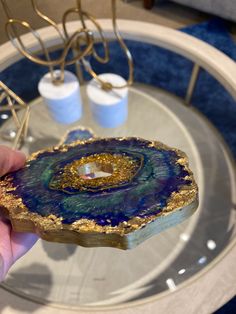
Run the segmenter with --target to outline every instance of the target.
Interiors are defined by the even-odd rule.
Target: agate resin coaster
[[[58,145],[60,146],[61,145],[67,144],[67,145],[77,141],[85,141],[94,138],[95,136],[94,132],[89,128],[81,127],[76,127],[74,128],[69,130],[62,138]]]
[[[11,221],[14,230],[20,232],[36,232],[44,240],[66,243],[73,243],[88,247],[108,246],[124,249],[133,248],[151,236],[181,222],[192,214],[198,206],[198,191],[185,154],[178,150],[170,148],[159,142],[153,142],[136,138],[116,138],[98,139],[94,138],[86,141],[80,141],[67,145],[63,145],[33,154],[24,168],[3,178],[0,182],[0,208]]]

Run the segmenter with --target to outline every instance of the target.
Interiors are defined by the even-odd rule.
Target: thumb
[[[15,171],[19,169],[24,166],[26,158],[24,154],[22,152],[16,151],[13,150],[7,147],[3,146],[0,145],[0,177],[8,173],[9,172]]]

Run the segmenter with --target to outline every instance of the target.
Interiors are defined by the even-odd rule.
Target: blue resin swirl
[[[63,223],[70,224],[80,219],[86,219],[93,220],[99,225],[103,226],[107,225],[116,226],[135,217],[147,217],[158,214],[166,207],[168,200],[173,192],[178,192],[181,187],[192,183],[184,178],[190,174],[176,161],[180,158],[174,150],[168,150],[149,146],[151,142],[135,138],[121,139],[113,138],[92,141],[87,143],[69,147],[68,152],[61,152],[57,150],[50,152],[44,152],[38,155],[36,159],[29,162],[27,167],[18,171],[12,175],[12,183],[15,188],[14,194],[22,198],[23,202],[30,212],[36,213],[42,216],[47,216],[51,214],[63,218]],[[119,154],[124,154],[135,159],[137,155],[142,156],[143,160],[142,167],[132,181],[124,186],[119,186],[103,191],[92,192],[86,191],[81,191],[72,195],[59,191],[50,189],[49,184],[55,173],[55,167],[60,163],[65,164],[74,160],[80,159],[81,157],[104,152]]]

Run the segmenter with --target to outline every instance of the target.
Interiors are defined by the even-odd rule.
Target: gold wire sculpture
[[[15,132],[14,141],[12,146],[14,149],[18,148],[20,144],[24,141],[27,136],[28,132],[29,121],[30,113],[30,106],[28,105],[18,96],[1,81],[0,82],[0,112],[3,112],[10,111],[12,115],[15,127]],[[18,114],[19,109],[21,109],[21,115]]]
[[[92,55],[98,62],[105,64],[110,61],[108,42],[100,25],[96,19],[89,13],[83,10],[81,0],[76,0],[76,6],[67,10],[63,15],[62,20],[62,31],[59,26],[59,25],[40,10],[37,0],[31,0],[32,7],[37,16],[39,17],[55,29],[62,41],[63,46],[63,50],[61,55],[58,59],[52,60],[48,48],[39,34],[27,21],[20,20],[13,17],[6,0],[1,0],[4,10],[8,20],[5,27],[8,36],[12,43],[19,51],[23,56],[36,63],[48,67],[51,74],[52,82],[55,84],[61,84],[64,80],[64,74],[65,66],[78,63],[82,64],[87,72],[95,79],[97,80],[103,89],[108,90],[115,88],[123,88],[132,85],[134,68],[132,56],[119,31],[117,25],[117,19],[116,0],[111,0],[112,22],[115,36],[126,56],[128,61],[129,75],[127,83],[121,86],[115,86],[110,83],[101,80],[94,70],[92,68],[90,62],[85,58]],[[29,30],[38,41],[44,56],[44,59],[37,56],[25,47],[18,30],[19,25]],[[87,27],[87,20],[93,23],[99,34],[104,50],[104,56],[99,56],[96,50],[94,33]],[[72,14],[77,14],[82,27],[71,35],[70,36],[67,29],[68,17]],[[60,77],[55,77],[54,70],[54,66],[60,66]],[[73,57],[68,61],[68,54],[71,48],[73,51]]]

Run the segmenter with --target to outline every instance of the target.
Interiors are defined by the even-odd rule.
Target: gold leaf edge
[[[179,158],[177,162],[184,167],[184,168],[189,174],[187,179],[191,181],[191,185],[183,185],[178,192],[173,192],[167,202],[167,206],[163,208],[162,212],[145,218],[135,217],[126,222],[122,222],[118,226],[114,227],[110,225],[104,226],[98,225],[94,220],[82,219],[78,220],[70,225],[62,223],[63,218],[52,215],[45,217],[43,217],[36,213],[29,212],[22,199],[8,193],[15,189],[11,183],[10,176],[1,181],[0,182],[0,209],[2,209],[9,218],[15,231],[24,231],[17,225],[26,226],[27,232],[34,232],[40,235],[45,233],[56,232],[67,230],[83,234],[101,233],[110,234],[116,234],[122,236],[127,236],[128,234],[141,228],[157,219],[161,216],[169,215],[190,205],[198,200],[198,188],[192,172],[189,167],[188,159],[185,153],[178,149],[170,147],[158,141],[150,141],[139,138],[134,138],[146,142],[148,146],[166,150],[175,151]],[[55,152],[59,150],[65,153],[71,147],[88,143],[100,140],[102,138],[97,138],[85,141],[77,141],[71,144],[67,145],[56,146],[52,148],[43,150],[33,153],[27,161],[26,166],[31,160],[35,160],[41,154],[47,152]],[[121,141],[124,140],[134,139],[131,137],[126,137],[122,138],[114,138]],[[104,140],[110,140],[108,138]]]

